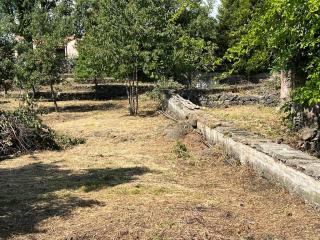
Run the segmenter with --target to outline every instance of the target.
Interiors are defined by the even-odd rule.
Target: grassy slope
[[[0,163],[0,239],[11,235],[12,239],[100,239],[241,239],[318,239],[320,232],[320,214],[283,190],[256,176],[248,168],[225,165],[223,152],[218,148],[209,150],[202,144],[198,135],[194,133],[187,136],[184,140],[192,156],[187,160],[178,159],[171,153],[175,142],[164,136],[164,130],[170,121],[161,116],[150,116],[153,105],[144,103],[144,108],[150,110],[145,117],[134,118],[128,116],[124,101],[92,102],[60,102],[64,109],[60,114],[52,113],[43,116],[44,121],[58,131],[87,139],[87,143],[63,152],[42,152],[5,161]]]

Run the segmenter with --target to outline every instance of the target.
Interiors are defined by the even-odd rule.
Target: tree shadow
[[[71,105],[67,106],[59,107],[59,112],[72,112],[77,113],[84,112],[99,111],[110,110],[114,110],[122,108],[122,106],[121,105],[108,102],[107,103],[95,104],[76,105]],[[40,106],[38,110],[39,113],[46,114],[50,113],[55,112],[55,110],[54,106]]]
[[[72,193],[62,191],[56,192],[60,190],[74,190],[79,189],[88,192],[98,190],[102,188],[115,186],[133,181],[139,176],[150,172],[150,169],[141,167],[108,169],[92,169],[86,170],[80,173],[75,173],[69,170],[64,170],[54,165],[48,164],[36,163],[13,169],[0,169],[0,239],[5,239],[14,234],[25,234],[39,232],[36,227],[38,223],[51,217],[60,216],[67,216],[75,209],[103,205],[103,203],[95,200],[86,199],[82,199],[76,196],[72,196]]]
[[[138,116],[143,118],[152,117],[157,117],[159,115],[158,110],[146,110],[144,111],[140,111],[138,115]]]

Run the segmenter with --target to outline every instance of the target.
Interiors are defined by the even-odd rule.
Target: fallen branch
[[[158,112],[168,118],[176,122],[180,122],[179,121],[167,113],[163,111],[159,110]]]

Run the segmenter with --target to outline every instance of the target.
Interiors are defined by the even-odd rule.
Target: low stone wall
[[[198,102],[199,102],[201,106],[212,107],[226,106],[241,105],[251,105],[258,104],[268,106],[277,106],[279,103],[279,99],[278,101],[277,96],[272,95],[258,96],[242,96],[234,94],[229,94],[223,93],[225,94],[217,94],[204,96],[200,96]]]
[[[229,154],[240,161],[243,164],[248,164],[260,174],[272,181],[283,186],[291,192],[301,197],[307,201],[316,205],[320,206],[320,159],[311,156],[303,152],[293,149],[289,146],[284,144],[277,144],[253,134],[233,128],[231,123],[212,123],[209,116],[206,116],[197,106],[177,95],[173,95],[167,97],[167,111],[177,118],[184,120],[191,120],[193,123],[196,122],[196,127],[204,136],[209,142],[223,145]]]
[[[299,147],[304,150],[310,151],[316,154],[320,157],[320,103],[314,106],[309,108],[304,108],[295,104],[294,104],[291,109],[293,117],[293,127],[295,131],[299,131],[302,139],[300,143],[299,142]]]
[[[56,92],[58,101],[79,100],[108,100],[120,98],[128,96],[127,95],[126,85],[99,85],[98,87],[86,90],[78,89],[80,90],[62,92],[58,91]],[[46,99],[51,100],[51,91],[38,91],[35,96],[36,99]],[[152,91],[154,87],[150,86],[139,86],[139,93],[142,94],[148,91]],[[10,96],[18,98],[20,93],[14,92],[9,94]]]

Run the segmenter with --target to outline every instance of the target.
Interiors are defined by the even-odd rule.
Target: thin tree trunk
[[[131,89],[131,95],[132,103],[131,107],[132,111],[131,115],[133,115],[133,117],[136,113],[136,106],[135,91],[135,70],[133,70],[132,82]]]
[[[52,99],[54,103],[55,111],[58,112],[58,108],[56,96],[53,85],[53,83],[51,80],[50,85]]]
[[[294,87],[295,77],[294,71],[291,69],[287,71],[285,70],[281,70],[281,87],[280,98],[282,102],[286,102],[291,100],[292,91]]]
[[[94,79],[95,88],[99,87],[98,86],[98,81],[96,77]]]
[[[34,85],[32,85],[32,93],[31,104],[30,102],[31,106],[29,107],[31,107],[31,111],[34,111],[34,103],[36,94],[36,90]]]
[[[133,90],[132,92],[133,80],[130,78],[128,78],[128,91],[127,89],[129,104],[129,114],[132,115],[134,114],[133,103]]]
[[[127,96],[129,105],[130,107],[130,101],[131,103],[130,98],[130,80],[127,76],[126,84],[126,88]]]
[[[35,98],[36,94],[36,90],[34,85],[32,85],[33,98]]]
[[[139,85],[138,76],[138,71],[136,66],[135,71],[135,77],[136,83],[135,90],[136,100],[135,113],[136,117],[138,115],[139,107],[139,96],[138,89]]]

